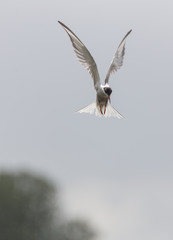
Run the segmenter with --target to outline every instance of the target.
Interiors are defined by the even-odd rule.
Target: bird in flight
[[[58,21],[62,26],[65,30],[69,36],[73,46],[76,55],[80,63],[87,69],[90,74],[92,78],[94,83],[94,87],[96,91],[96,102],[93,103],[83,108],[78,111],[80,113],[87,113],[94,114],[94,112],[96,116],[100,116],[104,115],[106,117],[111,117],[123,118],[123,116],[112,106],[111,105],[110,97],[112,92],[112,90],[109,86],[109,79],[111,74],[119,69],[123,64],[123,60],[125,52],[125,45],[127,36],[131,33],[132,30],[129,31],[122,40],[118,47],[116,52],[112,60],[105,79],[105,84],[103,85],[101,84],[99,75],[96,63],[95,61],[88,50],[78,37],[64,24],[60,21]]]

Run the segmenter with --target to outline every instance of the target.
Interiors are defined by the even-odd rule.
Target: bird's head
[[[109,87],[105,87],[103,88],[105,93],[108,97],[108,98],[110,102],[110,96],[112,92],[112,89]]]
[[[111,95],[112,91],[113,90],[109,87],[104,87],[104,91],[109,97]]]

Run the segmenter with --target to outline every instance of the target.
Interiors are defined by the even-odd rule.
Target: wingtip
[[[58,23],[64,27],[68,28],[67,27],[65,24],[58,20]]]
[[[57,22],[60,24],[62,24],[62,22],[58,20]]]
[[[130,34],[132,31],[132,29],[130,29],[127,34]]]

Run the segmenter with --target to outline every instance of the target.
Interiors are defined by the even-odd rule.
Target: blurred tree
[[[0,240],[91,240],[95,236],[94,232],[88,224],[83,221],[64,221],[62,213],[57,205],[59,199],[55,188],[53,185],[43,178],[24,173],[16,174],[1,173],[0,176]]]
[[[61,226],[60,237],[59,239],[62,240],[86,240],[93,239],[95,237],[95,233],[90,227],[84,220],[74,220],[67,222]]]

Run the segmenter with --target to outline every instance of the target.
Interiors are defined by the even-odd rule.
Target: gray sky
[[[114,240],[160,239],[173,240],[173,173],[173,149],[172,145],[173,133],[172,123],[173,119],[173,81],[172,64],[173,48],[172,11],[173,5],[171,0],[160,1],[152,0],[141,1],[137,0],[109,0],[105,1],[93,0],[84,1],[78,0],[71,1],[63,0],[35,1],[8,0],[0,2],[0,27],[1,31],[0,58],[1,63],[0,84],[0,169],[27,169],[34,172],[43,173],[62,185],[64,205],[71,216],[85,216],[100,232],[99,239]],[[56,20],[60,20],[70,27],[85,44],[90,51],[97,63],[101,78],[103,82],[110,63],[118,45],[128,30],[134,29],[127,40],[124,64],[117,74],[111,75],[110,84],[113,90],[112,103],[125,118],[125,120],[97,118],[91,115],[74,113],[75,111],[95,101],[95,93],[92,80],[87,72],[78,62],[75,56],[68,36]]]

